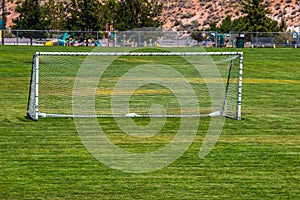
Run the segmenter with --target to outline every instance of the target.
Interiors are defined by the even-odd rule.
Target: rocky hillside
[[[163,18],[165,23],[164,28],[166,29],[179,30],[183,30],[187,27],[194,29],[203,28],[207,27],[211,22],[215,21],[220,23],[227,15],[231,15],[233,19],[241,16],[240,9],[240,2],[243,0],[158,0],[163,3],[163,7],[162,20]],[[265,2],[271,10],[272,12],[271,18],[281,22],[283,18],[288,26],[296,26],[300,24],[300,0],[265,0]],[[21,0],[7,0],[6,9],[9,13],[8,17],[8,26],[12,26],[12,19],[16,18],[18,14],[14,12],[15,7],[18,2],[21,2]]]
[[[183,30],[186,27],[196,28],[194,29],[207,27],[211,22],[215,21],[220,23],[227,15],[231,15],[233,19],[241,16],[240,9],[241,8],[240,3],[243,0],[182,0],[178,1],[166,0],[161,0],[164,5],[163,19],[165,19],[165,23],[164,27],[167,29]],[[272,12],[271,18],[280,22],[283,18],[288,26],[296,26],[300,24],[300,0],[266,0],[265,2],[268,6]]]

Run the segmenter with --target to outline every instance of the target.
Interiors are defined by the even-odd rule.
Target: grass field
[[[163,169],[149,173],[135,174],[114,170],[102,164],[87,152],[76,131],[73,119],[44,119],[34,122],[25,118],[30,77],[32,55],[37,51],[92,51],[89,47],[54,47],[0,46],[0,199],[299,199],[300,195],[300,85],[300,49],[244,49],[243,98],[242,113],[244,120],[240,121],[226,119],[222,133],[215,147],[205,159],[199,159],[198,155],[207,127],[208,119],[202,119],[196,138],[186,153],[173,163]],[[99,121],[108,133],[108,137],[122,148],[133,151],[143,152],[156,149],[164,145],[164,141],[175,131],[178,123],[176,119],[170,121],[164,129],[161,140],[146,141],[138,140],[123,140],[125,135],[118,131],[112,119],[104,118]],[[238,49],[208,49],[208,51],[230,51]],[[136,122],[143,124],[143,118]],[[114,48],[102,50],[114,51]]]

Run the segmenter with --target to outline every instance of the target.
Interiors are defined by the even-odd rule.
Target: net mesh
[[[119,116],[206,116],[218,111],[221,115],[237,118],[239,66],[239,55],[235,54],[198,55],[178,54],[162,54],[158,55],[149,53],[135,55],[123,54],[99,54],[95,55],[73,54],[40,54],[38,61],[38,111],[46,116],[96,116],[100,117]],[[29,115],[33,115],[34,109],[35,71],[35,62],[34,64],[28,110]]]

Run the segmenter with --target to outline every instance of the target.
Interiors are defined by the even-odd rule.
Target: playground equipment
[[[212,33],[212,42],[216,42],[217,45],[215,46],[220,47],[225,47],[230,40],[231,39],[229,34],[225,33],[226,34],[216,33]]]
[[[48,41],[43,44],[46,46],[96,46],[101,47],[101,44],[98,39],[100,38],[100,39],[104,38],[108,40],[108,39],[112,39],[116,40],[116,35],[113,29],[112,25],[106,24],[106,29],[105,33],[104,33],[100,31],[100,37],[98,32],[95,36],[94,34],[90,32],[86,32],[82,33],[78,32],[76,35],[77,40],[75,40],[75,37],[74,32],[69,33],[67,32],[55,39],[51,40]]]
[[[75,42],[74,38],[73,40],[72,38],[73,34],[65,33],[56,39],[45,42],[44,46],[66,46]]]
[[[74,34],[72,33],[70,34],[66,32],[67,33],[65,33],[57,38],[58,39],[51,40],[44,43],[45,46],[74,46],[72,45],[80,46],[84,46],[86,43],[86,41],[84,41],[84,44],[78,43],[79,42],[74,39]],[[101,45],[98,40],[90,39],[89,38],[88,43],[91,43],[96,46],[101,46]]]

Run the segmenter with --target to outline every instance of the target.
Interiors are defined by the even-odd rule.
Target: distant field
[[[299,199],[300,193],[300,116],[300,49],[207,49],[207,51],[244,51],[244,67],[243,102],[242,113],[244,120],[240,121],[226,119],[222,133],[216,145],[205,159],[199,159],[198,154],[204,137],[208,127],[209,118],[201,119],[198,133],[193,143],[183,156],[170,165],[162,169],[151,173],[133,174],[114,170],[102,164],[89,153],[81,142],[75,127],[73,119],[63,119],[47,118],[34,122],[25,118],[30,78],[32,55],[38,51],[92,51],[90,47],[40,47],[18,46],[0,46],[0,199]],[[129,151],[138,152],[149,152],[162,147],[170,141],[178,128],[178,119],[170,119],[160,134],[149,140],[138,139],[134,140],[129,139],[118,128],[113,119],[109,118],[102,118],[99,122],[111,140],[119,146]],[[147,119],[136,119],[137,124],[148,124]],[[101,51],[115,51],[115,48],[102,48]],[[189,48],[188,51],[197,51],[197,48]],[[116,49],[126,51],[130,49]]]

